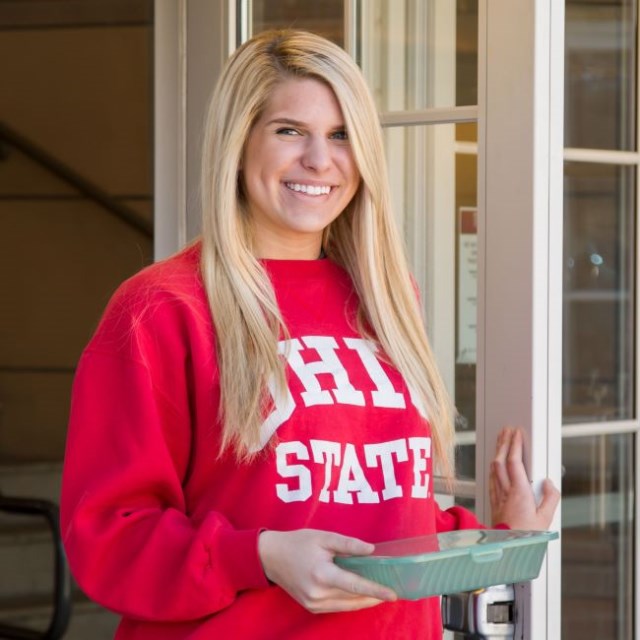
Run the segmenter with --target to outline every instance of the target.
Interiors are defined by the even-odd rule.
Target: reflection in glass
[[[565,170],[563,348],[563,417],[564,423],[633,418],[635,297],[634,265],[635,261],[634,243],[635,229],[633,216],[635,183],[633,167],[583,163],[567,163]]]
[[[393,207],[398,222],[403,232],[414,268],[418,268],[417,261],[425,251],[425,246],[415,247],[413,242],[417,218],[432,216],[443,209],[454,210],[456,201],[455,150],[455,126],[448,124],[432,125],[384,128],[383,132]],[[412,254],[412,248],[417,251]]]
[[[635,150],[636,86],[636,58],[637,4],[635,0],[566,0],[565,120],[565,143],[567,147],[606,149]]]
[[[454,224],[454,211],[456,206],[455,141],[455,126],[448,124],[443,125],[423,126],[391,127],[383,130],[384,140],[394,213],[404,236],[414,271],[419,270],[418,261],[425,253],[425,244],[416,244],[415,230],[419,219],[442,214],[449,210],[451,223]],[[419,281],[422,274],[416,273]],[[434,256],[427,256],[428,262]]]
[[[344,45],[344,0],[324,0],[320,2],[310,2],[306,0],[286,0],[286,2],[275,2],[271,0],[251,0],[251,23],[252,35],[265,30],[279,28],[294,28],[314,32],[342,46]]]
[[[456,158],[456,307],[456,352],[454,401],[458,414],[456,420],[456,430],[459,443],[456,459],[457,478],[475,479],[475,451],[474,438],[476,426],[476,349],[477,327],[477,154],[457,153]],[[457,126],[458,134],[461,126]]]
[[[562,640],[582,640],[586,638],[629,640],[633,639],[633,571],[634,563],[633,541],[634,493],[634,435],[600,436],[565,440],[563,459],[564,464],[562,518]]]
[[[478,6],[477,0],[460,0],[456,3],[449,0],[408,0],[404,2],[392,2],[388,0],[361,0],[359,4],[357,56],[381,111],[395,111],[477,104],[477,52]]]
[[[458,0],[456,6],[456,106],[477,104],[478,74],[478,0]]]

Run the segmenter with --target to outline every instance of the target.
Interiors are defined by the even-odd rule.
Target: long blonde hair
[[[277,342],[287,332],[268,276],[251,249],[250,221],[238,177],[244,146],[254,123],[260,116],[276,84],[291,78],[314,78],[327,84],[334,91],[341,108],[362,184],[348,206],[324,233],[324,248],[328,256],[348,271],[360,300],[360,329],[369,328],[386,358],[400,371],[419,403],[426,408],[431,426],[434,450],[441,473],[452,478],[453,425],[451,403],[439,373],[425,331],[421,311],[392,212],[381,129],[375,105],[359,68],[341,48],[314,34],[297,31],[273,31],[260,34],[238,48],[225,67],[210,102],[205,131],[202,173],[203,224],[201,269],[215,326],[221,390],[220,417],[223,426],[222,449],[232,446],[240,459],[249,458],[260,444],[260,430],[270,398],[269,386],[274,384],[276,390],[285,388],[284,363],[277,350]]]

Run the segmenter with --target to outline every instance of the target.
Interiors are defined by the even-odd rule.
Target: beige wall
[[[54,460],[62,457],[68,412],[70,383],[77,360],[116,284],[151,261],[153,240],[79,193],[13,147],[2,142],[0,164],[0,460]],[[149,220],[152,216],[152,25],[93,26],[4,29],[0,41],[0,72],[4,87],[0,95],[0,120],[117,200],[130,206]]]
[[[150,73],[152,28],[144,26],[101,27],[90,26],[75,28],[56,28],[3,31],[0,40],[0,74],[4,88],[0,95],[0,119],[34,140],[88,178],[112,193],[149,194],[151,187],[151,173],[148,153],[151,142],[152,105],[150,99],[152,78]]]

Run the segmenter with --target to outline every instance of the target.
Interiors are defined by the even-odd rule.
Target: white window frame
[[[504,424],[519,424],[525,429],[529,443],[525,454],[530,477],[534,482],[548,476],[561,487],[562,258],[563,164],[564,3],[556,0],[481,0],[479,34],[479,283],[478,352],[477,393],[478,398],[476,468],[488,470],[498,432]],[[517,589],[519,617],[516,637],[536,640],[560,638],[561,568],[560,542],[550,543],[540,578]],[[488,487],[478,481],[476,500],[478,513],[485,519],[490,515]],[[551,528],[560,532],[561,512],[559,508]]]
[[[228,0],[154,0],[154,102],[155,106],[154,121],[155,160],[154,177],[154,217],[155,223],[154,256],[156,260],[164,258],[178,250],[200,232],[200,207],[199,194],[201,145],[205,108],[215,80],[219,75],[225,61],[236,46],[236,22],[235,3]]]

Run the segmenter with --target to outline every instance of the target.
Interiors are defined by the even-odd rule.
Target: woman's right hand
[[[386,601],[393,601],[398,598],[393,590],[338,567],[332,560],[336,555],[367,555],[373,552],[374,545],[358,539],[330,532],[310,529],[303,529],[287,532],[265,530],[259,535],[258,552],[267,578],[281,587],[299,603],[312,613],[351,611],[371,607]]]

